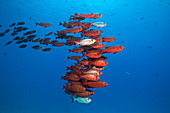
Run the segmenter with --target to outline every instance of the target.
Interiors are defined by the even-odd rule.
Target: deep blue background
[[[117,38],[117,41],[111,43],[107,43],[107,46],[114,45],[120,45],[125,46],[125,50],[117,54],[106,54],[108,63],[108,71],[104,70],[101,79],[105,81],[110,85],[108,87],[94,90],[97,93],[91,97],[93,101],[87,105],[75,103],[71,103],[71,98],[69,95],[65,95],[62,89],[63,85],[66,81],[60,79],[66,72],[66,66],[70,66],[75,61],[67,61],[67,57],[75,54],[68,54],[69,46],[57,47],[50,52],[34,51],[31,47],[36,44],[28,43],[28,48],[21,49],[14,43],[8,46],[4,44],[14,38],[10,36],[11,31],[3,37],[0,37],[0,113],[81,113],[162,113],[170,113],[170,81],[170,20],[170,0],[83,0],[4,0],[0,0],[0,25],[2,25],[0,32],[4,32],[12,22],[24,21],[29,30],[37,30],[36,34],[40,37],[43,37],[45,33],[53,31],[66,29],[64,27],[58,26],[59,22],[68,21],[70,16],[76,13],[82,14],[89,13],[99,13],[103,14],[103,17],[97,20],[91,19],[85,19],[86,22],[102,21],[107,23],[106,27],[100,29],[104,31],[101,35],[106,36],[112,36]],[[35,26],[35,22],[49,22],[53,24],[51,27],[45,29],[39,26]],[[130,75],[126,76],[125,72],[129,72]],[[3,54],[7,52],[7,56]],[[153,48],[148,48],[149,45]]]

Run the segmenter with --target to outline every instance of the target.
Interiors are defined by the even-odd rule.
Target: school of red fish
[[[100,14],[93,14],[95,13],[87,14],[78,14],[76,13],[70,17],[69,22],[64,22],[59,24],[66,28],[67,29],[55,32],[50,32],[44,35],[49,38],[36,38],[37,36],[36,34],[35,36],[36,30],[32,30],[28,31],[28,28],[22,26],[26,23],[23,22],[13,23],[8,27],[14,27],[13,31],[11,34],[14,38],[10,41],[5,44],[8,45],[15,41],[16,41],[16,44],[22,44],[18,47],[22,48],[26,48],[27,46],[28,45],[24,43],[31,42],[39,42],[39,44],[32,47],[33,49],[38,50],[47,51],[51,51],[53,47],[59,46],[59,47],[64,45],[75,46],[75,48],[71,50],[69,49],[69,53],[71,52],[78,53],[82,53],[82,56],[74,56],[68,57],[68,60],[74,60],[77,62],[75,64],[70,66],[71,67],[67,67],[67,73],[62,77],[61,78],[69,82],[63,86],[63,89],[65,89],[65,93],[73,96],[76,95],[77,99],[75,98],[72,99],[75,100],[79,103],[87,103],[91,102],[91,99],[87,96],[93,95],[96,93],[90,89],[93,88],[100,88],[108,86],[108,84],[104,81],[100,80],[100,79],[103,74],[101,71],[105,69],[105,68],[109,63],[105,61],[108,58],[102,54],[108,53],[112,53],[115,54],[123,50],[124,50],[125,47],[117,45],[110,46],[106,47],[106,42],[111,42],[116,40],[116,38],[112,37],[102,37],[103,30],[92,29],[88,29],[93,26],[99,28],[105,27],[107,23],[103,22],[85,22],[83,21],[87,18],[95,20],[102,17],[104,15]],[[52,26],[52,24],[50,23],[44,23],[40,22],[35,25],[40,26],[46,28]],[[2,37],[11,30],[9,29],[8,29],[1,33],[0,32],[0,37]],[[66,39],[66,42],[60,42],[56,39]],[[80,33],[80,37],[74,37],[73,35],[77,33]],[[48,37],[53,35],[56,36],[54,41],[52,39]],[[22,31],[23,33],[24,31],[23,36],[18,36],[18,33]],[[42,45],[47,45],[45,46],[51,45],[51,47],[44,48]],[[67,35],[71,33],[73,34],[71,35]]]

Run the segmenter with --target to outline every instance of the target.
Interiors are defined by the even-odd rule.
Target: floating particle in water
[[[4,53],[4,55],[7,55],[7,53]]]
[[[154,74],[157,76],[159,76],[159,73]]]
[[[140,88],[134,88],[134,90],[138,90]]]
[[[146,47],[151,49],[152,47],[153,46],[148,46]]]
[[[126,30],[130,30],[129,26],[128,28],[127,26]]]
[[[121,41],[123,43],[126,41]]]
[[[156,23],[155,21],[154,25],[158,25],[157,21]]]
[[[31,17],[28,18],[31,20]]]
[[[141,17],[140,20],[144,20],[144,17]]]
[[[114,13],[113,13],[109,16],[114,16],[116,14]]]
[[[1,28],[3,26],[1,25],[0,25]]]
[[[128,4],[123,5],[126,6],[128,6]]]
[[[108,71],[109,69],[110,68],[106,67],[103,69]]]
[[[170,3],[167,4],[170,5]]]
[[[125,75],[128,75],[126,76],[130,75],[129,72],[125,72]]]
[[[130,53],[126,55],[130,56],[133,54]]]

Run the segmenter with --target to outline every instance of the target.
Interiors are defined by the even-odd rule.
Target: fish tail
[[[81,34],[81,37],[85,36],[83,35],[85,34]]]
[[[67,24],[64,20],[64,25],[66,25]]]
[[[60,25],[62,25],[61,21],[59,24]]]
[[[68,57],[68,61],[70,58],[71,57]]]
[[[73,97],[72,97],[72,103],[77,99]]]
[[[84,58],[85,55],[86,57],[86,54],[84,53],[82,53]]]
[[[76,43],[75,46],[79,45],[79,42],[73,41]]]
[[[68,19],[70,20],[74,19],[72,18]]]
[[[64,79],[63,75],[61,78],[62,79]]]
[[[76,12],[75,15],[78,15]]]
[[[71,51],[70,48],[69,50],[68,48],[70,54]]]
[[[63,88],[61,89],[65,89],[67,87],[63,85]]]
[[[79,59],[78,61],[77,59],[77,63],[80,63]]]
[[[67,65],[67,70],[69,70],[70,69]]]
[[[38,23],[35,24],[38,25]]]
[[[66,87],[69,87],[68,83],[66,83]]]

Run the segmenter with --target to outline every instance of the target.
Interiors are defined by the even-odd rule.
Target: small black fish
[[[12,40],[19,40],[20,38],[21,37],[17,36]]]
[[[24,40],[26,38],[24,36],[20,38],[20,40]]]
[[[24,25],[26,23],[24,22],[18,22],[17,25]]]
[[[12,41],[10,41],[5,44],[6,45],[8,45],[12,43]]]
[[[28,29],[29,28],[25,27],[23,29],[24,31]]]
[[[15,23],[11,23],[13,24],[9,25],[9,27],[15,26],[17,24]]]
[[[41,47],[38,45],[36,45],[31,48],[35,48],[34,49]]]
[[[144,20],[144,17],[141,17],[140,20]]]
[[[16,44],[20,44],[24,41],[17,41]]]
[[[3,26],[1,25],[0,25],[1,28]]]
[[[19,32],[23,30],[25,28],[23,27],[15,27],[14,30],[14,32]]]
[[[13,32],[12,34],[11,32],[11,36],[14,36],[18,34],[17,32]]]
[[[8,33],[10,30],[11,29],[7,29],[7,31],[6,29],[4,33]]]
[[[21,48],[26,48],[28,46],[25,44],[18,46]]]
[[[6,33],[0,33],[0,37],[3,37],[5,34]]]

